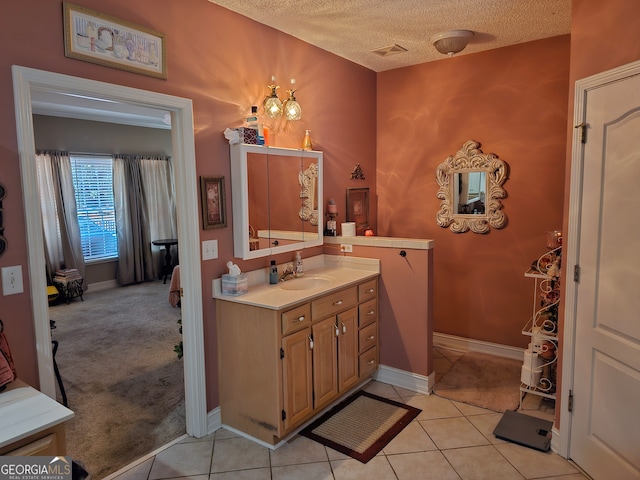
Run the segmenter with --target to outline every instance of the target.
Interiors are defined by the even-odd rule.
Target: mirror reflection
[[[483,171],[471,171],[469,172],[459,173],[454,175],[454,191],[458,194],[454,196],[455,204],[455,212],[458,214],[468,214],[481,215],[485,213],[486,185],[486,173]]]
[[[244,146],[238,148],[246,150],[246,195],[248,236],[243,232],[245,239],[243,249],[251,254],[244,253],[241,258],[253,258],[311,246],[308,242],[322,242],[319,226],[321,189],[321,152],[307,152],[285,149]]]

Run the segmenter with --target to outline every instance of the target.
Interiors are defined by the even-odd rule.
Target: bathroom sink
[[[312,275],[299,278],[297,278],[280,283],[280,288],[284,290],[306,290],[319,287],[327,286],[331,283],[332,279],[330,277],[315,275]]]

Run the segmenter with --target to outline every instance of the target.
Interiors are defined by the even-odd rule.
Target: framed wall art
[[[64,2],[63,7],[65,56],[76,59],[163,79],[167,78],[165,39],[164,34],[75,4]]]
[[[347,205],[346,222],[356,222],[356,235],[363,235],[369,224],[369,187],[365,188],[347,188]]]
[[[200,182],[202,209],[203,230],[226,227],[227,225],[225,203],[225,190],[224,177],[200,177]]]

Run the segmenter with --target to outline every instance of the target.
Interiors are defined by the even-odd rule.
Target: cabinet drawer
[[[359,305],[359,327],[363,327],[377,320],[377,299],[374,298],[365,303]]]
[[[283,336],[296,331],[309,325],[311,322],[310,305],[307,303],[282,313],[281,317],[282,325],[282,332]]]
[[[358,301],[361,303],[376,297],[377,295],[377,284],[378,286],[377,278],[373,279],[358,285]]]
[[[366,377],[372,374],[376,370],[378,362],[378,350],[376,346],[359,355],[359,366],[360,378]]]
[[[317,300],[312,301],[312,315],[314,321],[328,316],[336,314],[349,308],[356,305],[358,296],[357,289],[356,287],[351,287],[328,295]]]
[[[378,334],[377,323],[373,323],[359,330],[359,353],[364,352],[377,344]]]

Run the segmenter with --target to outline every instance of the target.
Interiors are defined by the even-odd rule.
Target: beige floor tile
[[[299,436],[291,442],[283,445],[274,451],[269,452],[272,466],[278,466],[320,462],[328,462],[328,457],[324,445],[302,436]]]
[[[441,452],[437,451],[425,452],[392,455],[388,456],[388,459],[399,480],[460,480],[460,478]]]
[[[211,473],[225,472],[246,469],[256,469],[265,467],[269,467],[269,449],[242,437],[237,438],[225,439],[216,441],[213,450],[213,455],[211,461]]]
[[[384,447],[383,451],[386,455],[406,453],[426,451],[436,450],[437,448],[424,430],[419,422],[413,421],[408,425],[394,438]]]
[[[427,420],[420,422],[437,447],[442,450],[447,449],[476,446],[489,444],[489,442],[467,418],[463,417],[454,418]]]
[[[417,392],[413,390],[411,390],[396,386],[393,386],[394,389],[401,398],[405,398],[418,395],[425,395],[425,394]]]
[[[465,352],[446,348],[442,347],[437,347],[438,350],[443,357],[450,359],[454,361],[458,359],[462,356],[463,356]]]
[[[426,420],[438,418],[462,417],[462,413],[456,408],[450,400],[442,398],[432,394],[433,395],[421,395],[404,398],[405,403],[411,406],[421,409],[421,413],[418,415],[417,420]]]
[[[213,473],[207,478],[210,480],[271,480],[271,472],[269,468],[261,468],[257,469],[241,470],[231,472],[217,473]]]
[[[147,480],[153,463],[155,458],[151,458],[131,468],[125,472],[115,477],[115,480]]]
[[[498,453],[494,446],[480,446],[475,447],[446,450],[442,452],[452,466],[456,471],[462,480],[520,480],[524,478],[507,460]]]
[[[237,438],[241,436],[233,432],[224,428],[221,428],[216,431],[214,435],[216,440],[233,438]]]
[[[337,460],[343,460],[351,458],[347,455],[337,451],[329,447],[325,447],[327,455],[330,461]]]
[[[155,460],[150,471],[149,480],[163,479],[177,477],[194,476],[209,473],[209,468],[211,460],[211,454],[213,447],[213,439],[209,439],[205,441],[183,443],[179,443],[172,446],[156,455]]]
[[[539,478],[547,476],[555,476],[579,473],[567,460],[552,452],[543,452],[511,443],[500,444],[494,447],[527,479]]]
[[[483,415],[477,415],[466,417],[485,437],[492,444],[497,444],[506,443],[506,441],[498,438],[493,434],[494,429],[503,416],[501,413],[491,413]]]
[[[435,347],[434,347],[432,351],[433,358],[442,358],[444,355],[441,353],[439,348]]]
[[[452,402],[465,416],[480,415],[495,413],[497,413],[491,410],[460,402],[452,401]]]
[[[271,480],[332,480],[334,479],[329,462],[325,462],[317,463],[311,463],[299,465],[293,465],[277,467],[272,467],[273,476]]]
[[[448,359],[444,357],[439,358],[433,358],[434,370],[437,375],[444,375],[452,367],[453,363]]]
[[[335,480],[396,480],[396,477],[386,457],[384,456],[376,456],[367,463],[364,464],[357,460],[351,459],[331,461],[331,464]]]
[[[543,477],[538,480],[589,480],[589,477],[586,476],[580,473],[576,473],[578,474],[565,475],[548,477]]]
[[[399,396],[397,392],[392,385],[380,382],[374,381],[367,384],[363,389],[365,391],[372,394],[385,398],[390,399],[397,400]]]

